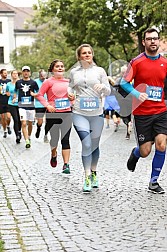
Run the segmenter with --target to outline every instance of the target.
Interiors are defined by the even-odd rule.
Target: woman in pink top
[[[50,144],[51,148],[51,158],[50,163],[52,167],[57,167],[57,149],[58,143],[60,136],[61,132],[62,155],[64,163],[63,168],[63,173],[70,173],[69,163],[70,153],[70,146],[69,139],[72,125],[71,110],[71,104],[68,98],[67,89],[69,84],[69,80],[64,78],[64,74],[65,68],[63,62],[57,59],[51,63],[48,71],[52,73],[53,76],[45,80],[38,93],[36,97],[47,109],[46,118],[46,126],[51,136]],[[47,95],[47,101],[44,97],[45,92]]]

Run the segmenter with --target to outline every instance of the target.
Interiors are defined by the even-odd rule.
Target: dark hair
[[[76,56],[77,60],[79,60],[82,48],[85,47],[89,47],[91,49],[92,53],[93,57],[94,56],[94,52],[93,49],[90,44],[83,44],[79,46],[76,50]]]
[[[8,71],[5,69],[1,69],[0,72],[0,74],[3,74],[4,71]]]
[[[64,64],[62,60],[56,59],[53,61],[52,61],[48,69],[48,72],[52,72],[54,67],[57,62],[62,62]]]
[[[149,28],[145,30],[143,34],[143,39],[145,39],[146,33],[148,33],[157,32],[159,38],[159,32],[156,30],[158,29],[153,28]]]
[[[41,69],[38,71],[39,75],[43,72],[45,72],[45,70],[43,69]]]

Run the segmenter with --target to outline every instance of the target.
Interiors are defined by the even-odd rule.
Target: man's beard
[[[147,50],[150,54],[154,54],[158,51],[159,47],[160,46],[157,46],[153,49],[149,47],[148,46]]]

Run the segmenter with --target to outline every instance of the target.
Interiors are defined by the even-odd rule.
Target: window
[[[0,47],[0,63],[4,63],[4,48],[2,47]]]
[[[0,33],[2,33],[2,22],[0,22]]]

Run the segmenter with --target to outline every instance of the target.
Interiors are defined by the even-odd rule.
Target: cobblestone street
[[[155,195],[147,192],[147,189],[151,171],[151,160],[154,153],[154,147],[150,156],[145,159],[139,160],[135,173],[129,172],[126,167],[126,162],[135,144],[134,134],[133,133],[130,140],[125,140],[126,128],[122,123],[118,132],[114,132],[112,124],[109,130],[104,127],[101,142],[101,150],[98,168],[98,173],[100,186],[99,189],[93,189],[92,193],[85,195],[82,191],[84,176],[81,160],[81,145],[78,137],[73,128],[71,138],[71,158],[70,162],[71,174],[67,175],[61,173],[63,163],[61,155],[60,143],[58,151],[58,165],[54,170],[50,165],[50,149],[49,144],[43,142],[43,133],[42,131],[39,140],[34,138],[36,126],[33,127],[32,147],[26,150],[23,138],[20,145],[16,145],[15,141],[14,132],[4,140],[2,129],[0,131],[0,209],[0,231],[2,239],[5,243],[5,251],[12,252],[94,252],[167,252],[167,168],[165,163],[159,182],[166,191],[165,195]]]

